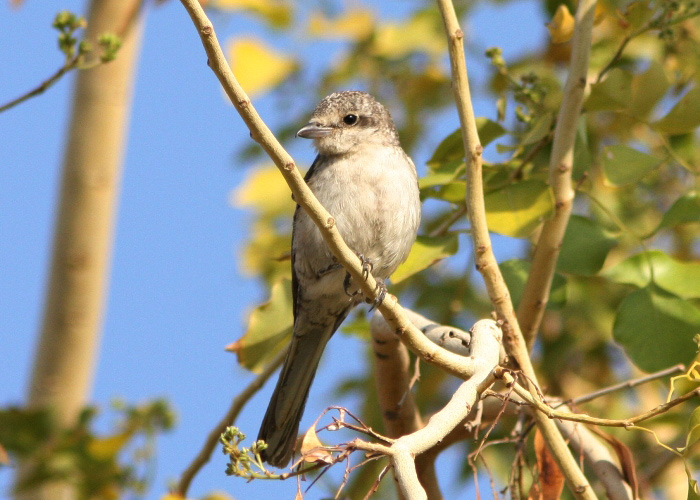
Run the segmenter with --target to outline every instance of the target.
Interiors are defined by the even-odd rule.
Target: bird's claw
[[[362,270],[362,275],[364,279],[368,278],[373,269],[374,263],[368,258],[366,258],[362,253],[356,253],[361,262]],[[351,282],[351,274],[346,272],[345,278],[343,283],[344,291],[348,296],[353,297],[361,293],[360,291],[350,292],[349,289]]]
[[[383,280],[377,280],[376,283],[375,292],[377,293],[376,300],[372,301],[372,305],[368,312],[370,312],[382,304],[387,294],[387,289],[386,285]]]
[[[357,255],[361,262],[363,278],[367,279],[370,273],[373,269],[374,264],[370,259],[365,257],[363,254],[357,253]]]

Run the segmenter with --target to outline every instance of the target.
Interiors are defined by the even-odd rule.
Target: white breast
[[[420,204],[415,167],[400,147],[374,146],[364,148],[360,152],[336,157],[320,166],[309,181],[309,185],[319,200],[335,219],[340,233],[353,251],[363,255],[374,263],[373,275],[380,278],[387,278],[406,257],[414,240],[420,219]],[[332,257],[318,231],[305,214],[296,221],[294,242],[296,266],[319,271],[332,263]]]

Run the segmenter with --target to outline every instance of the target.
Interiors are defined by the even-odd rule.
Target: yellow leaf
[[[291,334],[293,321],[291,284],[290,280],[284,279],[272,285],[270,300],[259,306],[251,313],[246,333],[239,339],[226,349],[237,353],[239,364],[254,372],[258,372],[270,362],[287,343]]]
[[[414,52],[424,52],[436,57],[440,57],[444,54],[446,47],[445,38],[441,22],[429,11],[424,11],[417,14],[406,22],[402,23],[387,23],[378,28],[371,48],[374,55],[396,59]]]
[[[259,40],[248,38],[235,40],[229,44],[229,57],[234,74],[245,91],[250,94],[261,93],[279,84],[296,69],[297,64],[293,58],[279,54]]]
[[[323,448],[323,445],[319,439],[315,430],[315,422],[306,432],[303,438],[301,446],[301,454],[304,461],[312,463],[323,463],[328,464],[332,463],[332,454]]]
[[[552,20],[547,26],[553,43],[555,44],[562,43],[569,41],[573,35],[575,21],[567,7],[568,6],[562,4],[558,7]]]
[[[239,207],[249,207],[255,209],[264,215],[269,215],[292,214],[295,204],[291,197],[291,193],[287,184],[275,165],[266,165],[251,172],[231,196],[232,204]]]
[[[374,26],[374,17],[370,11],[358,9],[351,9],[342,15],[332,19],[327,17],[322,12],[315,12],[310,16],[308,28],[308,33],[317,38],[326,39],[348,39],[357,41],[366,37],[371,33]]]
[[[292,3],[281,0],[210,0],[211,7],[223,10],[236,11],[243,11],[252,13],[261,17],[273,27],[282,28],[290,25],[292,18]]]
[[[93,456],[99,459],[109,459],[115,457],[124,447],[132,436],[133,432],[128,431],[104,438],[96,438],[88,443],[88,447],[89,453]]]

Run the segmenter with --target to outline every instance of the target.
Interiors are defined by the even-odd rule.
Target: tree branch
[[[511,354],[532,384],[537,385],[536,376],[529,357],[529,353],[517,320],[509,293],[499,269],[492,248],[485,215],[482,172],[482,152],[471,102],[463,43],[463,35],[451,0],[438,0],[446,31],[453,77],[452,85],[459,114],[467,166],[466,182],[467,186],[466,204],[471,227],[477,269],[482,274],[489,297],[495,308],[498,318],[502,323],[504,337],[503,342],[507,352]],[[538,411],[535,415],[537,423],[565,477],[571,490],[577,498],[591,500],[596,498],[595,494],[555,425]],[[579,4],[574,39],[574,54],[585,51],[587,61],[595,0],[582,0]],[[578,68],[580,56],[572,56],[572,68]],[[567,84],[567,91],[576,90]],[[578,110],[573,120],[575,134],[575,120],[578,115]]]
[[[209,65],[219,80],[224,90],[249,129],[253,139],[258,142],[280,171],[291,190],[295,200],[306,212],[319,229],[327,245],[337,260],[360,286],[366,298],[373,299],[377,297],[376,282],[371,273],[364,278],[360,260],[343,240],[336,227],[335,220],[319,202],[304,181],[295,163],[257,113],[249,98],[237,81],[230,68],[221,49],[212,24],[197,0],[180,0],[196,27],[209,60]],[[466,358],[451,353],[430,342],[408,319],[394,296],[388,295],[378,308],[386,320],[409,347],[427,361],[437,365],[448,372],[463,379],[472,376],[474,368]]]
[[[518,316],[528,348],[532,347],[546,307],[557,261],[565,232],[570,217],[575,194],[572,183],[574,149],[577,125],[587,84],[588,64],[591,44],[594,13],[596,0],[580,0],[576,14],[569,72],[555,129],[549,167],[549,180],[552,187],[555,201],[555,215],[544,223],[533,255],[531,268],[518,311]]]
[[[445,407],[431,417],[425,427],[415,432],[398,438],[389,446],[368,443],[358,439],[352,443],[356,449],[381,453],[390,457],[402,493],[407,500],[426,500],[427,496],[418,479],[414,457],[430,450],[437,445],[465,419],[479,400],[480,396],[494,381],[493,371],[498,365],[502,333],[496,322],[489,320],[479,320],[472,329],[472,359],[476,368],[472,377],[461,384]]]
[[[220,436],[229,426],[233,425],[239,414],[252,396],[259,391],[269,378],[281,365],[286,355],[286,350],[282,350],[265,368],[255,379],[251,381],[247,387],[234,398],[230,407],[226,414],[221,420],[209,433],[200,451],[181,475],[180,479],[173,493],[186,499],[188,490],[192,480],[205,464],[209,461],[214,450],[219,442]]]

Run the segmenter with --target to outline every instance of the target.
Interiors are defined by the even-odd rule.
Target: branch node
[[[464,34],[462,30],[461,29],[457,29],[454,33],[454,37],[459,40],[463,39],[464,38]]]
[[[335,225],[335,221],[333,217],[328,217],[326,224],[327,229],[332,229]]]
[[[213,28],[212,25],[205,25],[200,29],[200,33],[204,36],[208,36],[207,37],[211,36],[213,32]]]
[[[483,254],[487,251],[489,247],[488,245],[482,245],[484,244],[480,245],[476,248],[476,253],[479,254]]]
[[[243,110],[249,107],[250,103],[250,100],[248,99],[242,98],[244,99],[240,99],[237,101],[239,108]]]
[[[295,163],[293,162],[289,162],[285,164],[283,168],[287,171],[292,171],[295,167]]]

